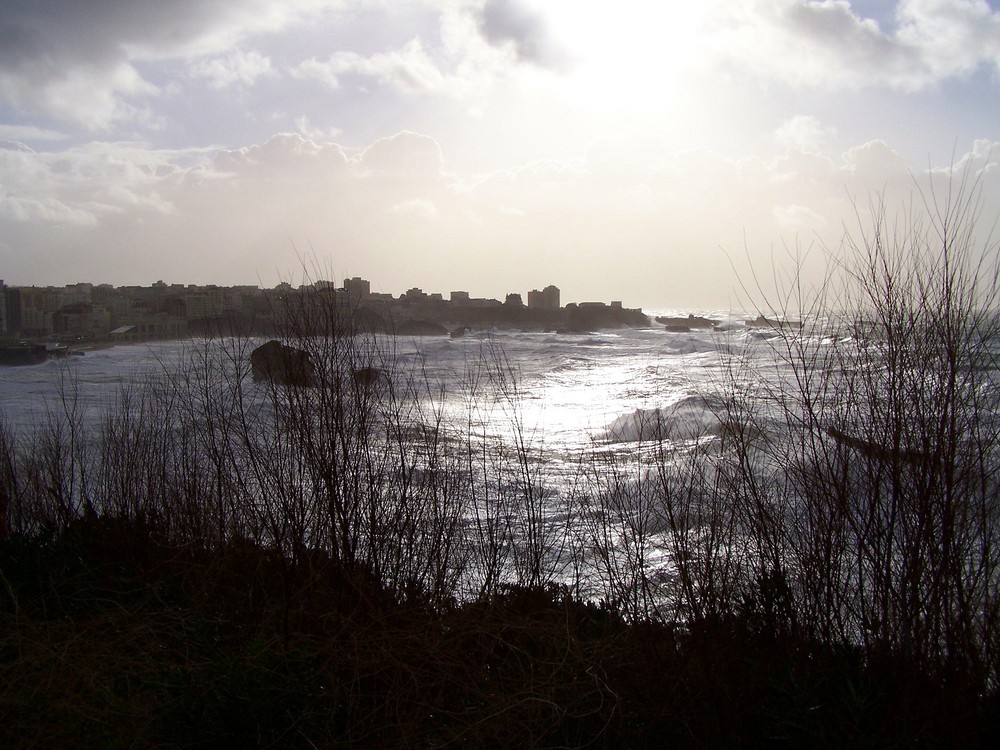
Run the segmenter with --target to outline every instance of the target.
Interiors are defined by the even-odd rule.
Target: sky
[[[802,278],[817,285],[846,237],[864,237],[880,209],[894,227],[962,192],[978,201],[977,242],[993,247],[1000,189],[1000,3],[981,0],[709,0],[698,2],[551,0],[42,0],[0,0],[0,277],[9,285],[196,283],[260,285],[362,276],[378,291],[398,294],[411,287],[497,298],[555,283],[564,301],[611,301],[657,309],[733,305],[756,280]]]

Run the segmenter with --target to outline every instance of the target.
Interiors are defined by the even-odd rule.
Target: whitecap
[[[713,339],[698,336],[683,334],[668,334],[668,338],[666,342],[666,347],[671,353],[681,355],[711,352],[718,351],[718,344]]]
[[[689,440],[708,435],[718,435],[720,428],[719,413],[723,403],[716,397],[698,394],[686,396],[670,406],[647,409],[640,408],[618,417],[606,427],[604,438],[610,442],[628,442],[670,440]]]

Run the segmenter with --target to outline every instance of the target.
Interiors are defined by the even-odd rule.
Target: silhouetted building
[[[369,281],[358,277],[355,277],[344,280],[344,288],[351,302],[357,304],[367,299],[371,294]]]
[[[130,319],[123,324],[122,328],[130,327],[134,329],[131,333],[135,337],[129,340],[139,341],[162,339],[174,339],[184,337],[187,333],[187,321],[163,312],[153,313],[146,312],[132,315]]]
[[[535,309],[560,309],[560,292],[558,288],[553,285],[549,285],[542,290],[533,290],[528,293],[528,307]]]
[[[465,305],[469,302],[470,296],[467,291],[452,291],[450,294],[450,301],[454,304]]]
[[[35,287],[6,288],[6,314],[8,331],[17,333],[24,338],[47,336],[52,333],[52,314],[56,298],[54,290]]]
[[[499,300],[491,298],[470,298],[467,303],[467,306],[473,308],[489,308],[500,307],[501,305]]]
[[[110,329],[110,315],[106,307],[89,303],[79,302],[63,306],[53,314],[53,331],[64,336],[90,338],[106,335]]]
[[[511,293],[506,295],[505,303],[504,304],[509,307],[515,307],[519,308],[524,306],[524,304],[521,295],[518,293]]]
[[[75,284],[67,285],[63,288],[61,296],[62,306],[78,304],[88,304],[92,302],[93,284],[82,282]]]

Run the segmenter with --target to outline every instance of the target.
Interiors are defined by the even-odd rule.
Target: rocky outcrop
[[[310,354],[306,351],[282,344],[276,340],[271,340],[253,350],[250,357],[253,381],[268,381],[282,385],[305,387],[315,386],[316,370]]]
[[[666,331],[681,332],[688,332],[694,329],[714,329],[717,325],[716,321],[692,314],[688,314],[686,317],[674,316],[656,316],[655,321],[665,326]]]

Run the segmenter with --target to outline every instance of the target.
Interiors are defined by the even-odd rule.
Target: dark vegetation
[[[250,378],[250,340],[208,341],[184,366],[145,386],[126,386],[95,428],[68,384],[57,411],[30,436],[0,429],[0,742],[3,747],[993,747],[1000,736],[1000,556],[996,284],[995,247],[973,252],[971,201],[957,200],[924,229],[890,234],[881,225],[844,251],[821,294],[792,287],[784,306],[822,325],[827,337],[777,330],[772,340],[783,367],[753,371],[734,353],[717,407],[721,428],[715,439],[681,440],[666,420],[627,462],[596,450],[564,493],[547,491],[542,448],[520,427],[517,382],[501,353],[487,348],[466,374],[464,418],[444,412],[430,379],[401,368],[383,337],[298,335],[343,331],[342,310],[319,301],[287,311],[286,342],[309,354],[310,383],[297,386]],[[479,428],[484,415],[509,417],[512,438],[491,439]]]

